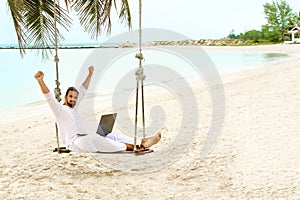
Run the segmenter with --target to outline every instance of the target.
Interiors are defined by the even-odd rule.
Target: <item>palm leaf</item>
[[[90,34],[92,39],[97,39],[98,36],[104,32],[110,35],[111,29],[111,11],[113,4],[117,11],[116,0],[76,0],[72,2],[72,7],[75,11],[79,17],[80,23],[86,31]],[[121,9],[119,17],[122,21],[127,20],[127,24],[130,29],[131,27],[131,19],[129,7],[127,0],[121,0]]]
[[[8,4],[14,23],[15,30],[17,35],[21,55],[25,54],[25,48],[31,45],[42,50],[42,55],[47,57],[47,52],[50,48],[49,47],[53,46],[55,42],[55,31],[58,35],[58,42],[64,40],[63,36],[60,32],[61,28],[68,30],[71,25],[71,20],[68,14],[69,8],[74,8],[79,18],[81,24],[90,35],[92,39],[96,39],[103,32],[110,33],[112,24],[111,21],[111,11],[113,4],[118,13],[118,10],[116,0],[64,0],[67,10],[63,9],[60,5],[56,5],[57,21],[57,27],[54,26],[54,0],[7,0]],[[131,29],[131,16],[129,6],[127,0],[121,0],[121,8],[118,17],[122,22],[126,21],[126,25]]]
[[[126,21],[128,27],[130,28],[132,27],[131,20],[131,15],[129,5],[127,0],[122,0],[121,10],[120,11],[119,18],[121,21],[122,22]]]
[[[58,28],[54,26],[54,5],[53,1],[44,1],[36,0],[34,1],[30,0],[26,0],[25,3],[26,9],[26,13],[24,14],[24,18],[27,30],[27,40],[29,44],[33,43],[34,47],[42,48],[42,55],[47,57],[47,52],[45,49],[50,47],[55,44],[54,38],[55,40],[55,31],[57,31],[58,38],[58,42],[64,39],[60,33]],[[70,26],[71,22],[66,12],[58,5],[56,6],[57,20],[57,24],[67,30]]]
[[[23,28],[24,22],[22,15],[22,13],[24,9],[23,1],[8,0],[8,6],[13,20],[14,26],[17,36],[21,56],[23,56],[25,53],[24,47],[25,47],[26,42],[24,30]]]
[[[63,9],[60,5],[56,5],[57,21],[57,26],[55,29],[54,22],[54,0],[41,1],[43,0],[23,0],[17,1],[13,0],[9,0],[8,5],[13,17],[15,28],[17,34],[19,47],[21,51],[21,56],[26,51],[23,49],[30,45],[41,50],[43,58],[48,56],[48,51],[52,52],[50,48],[54,45],[55,31],[56,29],[58,37],[58,43],[65,38],[59,33],[60,28],[68,29],[70,27],[71,23],[70,19],[66,10]],[[69,0],[67,0],[64,2],[69,3]]]

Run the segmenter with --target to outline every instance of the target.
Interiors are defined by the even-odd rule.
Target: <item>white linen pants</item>
[[[92,133],[84,136],[79,136],[76,138],[74,140],[70,145],[70,150],[77,152],[93,153],[100,152],[112,152],[125,151],[126,149],[126,145],[124,144],[134,144],[134,138],[132,138],[128,136],[114,132],[113,132],[104,137],[96,133]],[[141,139],[137,139],[136,144],[139,145],[141,144]]]

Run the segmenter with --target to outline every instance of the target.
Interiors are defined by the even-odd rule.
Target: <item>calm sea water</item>
[[[3,110],[41,101],[43,101],[43,97],[37,84],[33,76],[39,69],[45,72],[45,81],[52,90],[55,86],[55,64],[51,55],[49,59],[42,59],[40,54],[35,50],[27,50],[25,55],[22,59],[18,49],[0,49],[1,70],[0,77],[1,82],[0,87],[1,95],[0,110]],[[221,75],[234,72],[251,69],[280,62],[291,57],[284,54],[270,54],[250,52],[246,53],[231,51],[215,51],[211,50],[206,52]],[[67,87],[74,85],[79,72],[83,64],[89,56],[96,49],[90,48],[82,48],[80,49],[59,49],[59,56],[60,60],[59,65],[59,70],[61,86],[63,93]],[[133,58],[136,52],[132,49],[128,49],[128,53],[122,55],[113,59],[105,76],[103,76],[101,86],[101,92],[104,96],[107,93],[112,93],[113,89],[112,85],[106,82],[117,82],[126,72],[138,66],[137,59]],[[152,49],[148,50],[142,50],[145,58],[144,64],[153,62],[174,68],[184,77],[192,77],[196,74],[189,67],[185,66],[186,62],[176,55],[166,51]],[[99,58],[107,56],[121,50],[117,48],[102,48],[102,52]],[[196,48],[186,48],[191,54],[196,52]],[[95,65],[101,65],[101,63],[95,63]],[[176,47],[172,49],[176,51]]]

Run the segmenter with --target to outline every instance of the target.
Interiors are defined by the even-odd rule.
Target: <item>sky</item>
[[[261,30],[261,25],[266,24],[265,16],[263,10],[263,4],[267,2],[272,2],[272,0],[220,0],[142,0],[142,24],[143,28],[159,28],[178,32],[192,39],[219,39],[227,36],[233,29],[235,34],[243,33],[246,31],[254,29]],[[103,42],[113,36],[129,31],[125,24],[122,25],[115,12],[112,17],[112,33],[108,36],[105,34],[100,36],[97,40],[91,40],[88,34],[84,32],[75,15],[71,13],[73,24],[71,29],[67,32],[63,32],[65,39],[64,43],[90,43]],[[6,4],[6,0],[0,1],[0,44],[12,44],[17,43],[16,35],[13,26],[12,20]],[[138,0],[129,0],[129,4],[131,9],[132,19],[132,30],[138,29]],[[287,0],[295,13],[300,11],[300,0]]]

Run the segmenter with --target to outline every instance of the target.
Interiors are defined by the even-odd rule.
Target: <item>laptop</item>
[[[112,113],[114,114],[110,114],[102,115],[97,129],[96,133],[104,137],[110,133],[111,133],[114,125],[117,114],[118,113]]]

